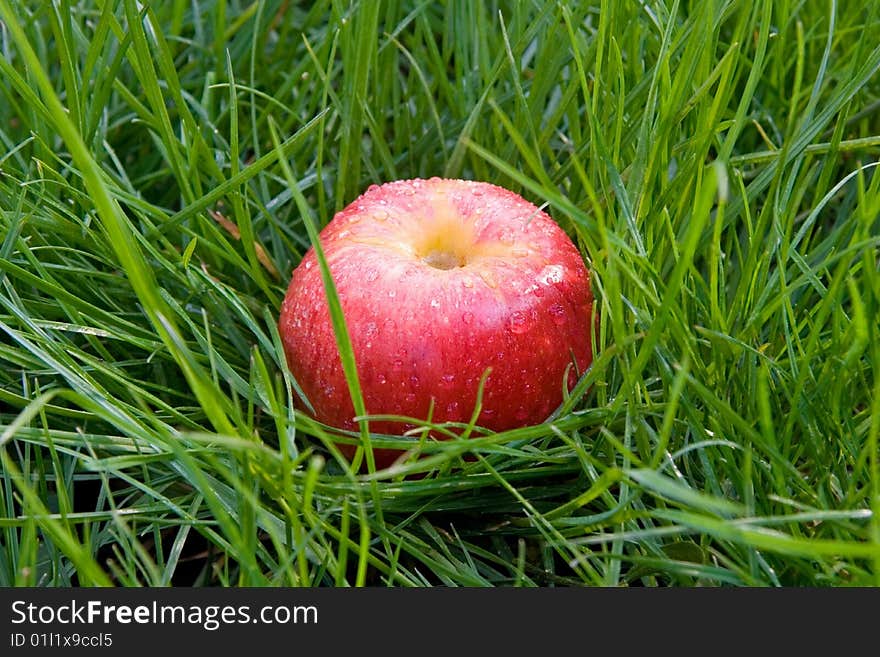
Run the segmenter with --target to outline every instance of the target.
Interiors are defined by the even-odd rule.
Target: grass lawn
[[[880,3],[869,0],[502,2],[183,0],[142,4],[133,0],[0,2],[0,586],[124,585],[817,586],[880,585],[880,89]],[[332,448],[333,431],[291,407],[293,381],[285,365],[275,323],[290,274],[308,247],[308,218],[319,227],[374,182],[432,176],[485,180],[512,189],[546,210],[572,236],[590,267],[600,321],[594,363],[557,414],[538,426],[429,445],[430,458],[390,471],[353,472]],[[375,435],[373,446],[411,446],[408,438]]]

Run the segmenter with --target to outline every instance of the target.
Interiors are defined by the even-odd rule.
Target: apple
[[[564,392],[591,363],[592,296],[589,275],[582,256],[565,232],[544,212],[515,193],[489,183],[435,178],[397,181],[373,186],[334,217],[319,235],[338,294],[352,343],[365,405],[369,414],[393,414],[426,420],[431,410],[434,422],[468,422],[474,411],[481,379],[488,368],[477,425],[497,432],[542,422],[562,401]],[[341,364],[317,259],[311,247],[294,271],[280,312],[279,329],[289,367],[322,423],[345,430],[356,430],[354,410]],[[371,421],[372,432],[399,435],[412,427],[401,422]],[[375,449],[377,467],[389,466],[401,452]],[[350,459],[354,446],[339,446]]]

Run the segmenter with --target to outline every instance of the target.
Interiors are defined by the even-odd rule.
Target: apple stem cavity
[[[442,270],[449,270],[465,266],[468,262],[466,257],[454,252],[446,250],[432,250],[425,255],[422,259],[426,264],[434,268]]]

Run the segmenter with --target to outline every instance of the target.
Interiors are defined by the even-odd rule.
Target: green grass
[[[134,0],[0,2],[0,585],[234,585],[811,586],[880,585],[880,10],[876,2],[793,1],[623,2],[407,2],[174,0],[144,8]],[[392,471],[373,471],[370,448],[413,444],[404,438],[364,434],[366,471],[353,471],[334,449],[335,433],[290,406],[296,385],[284,363],[275,323],[289,276],[322,224],[373,182],[436,175],[484,180],[509,187],[546,209],[577,242],[592,272],[600,321],[594,364],[561,409],[542,425],[423,446],[425,457]],[[340,330],[345,360],[355,362]]]

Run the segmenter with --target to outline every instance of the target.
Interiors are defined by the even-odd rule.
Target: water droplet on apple
[[[376,184],[372,184],[367,188],[367,192],[374,192],[379,189],[379,186]]]
[[[484,195],[484,191],[482,189],[478,187],[474,187],[472,190],[472,194],[479,197]]]
[[[405,401],[410,404],[412,404],[416,399],[416,395],[413,393],[409,393],[405,395]]]
[[[466,277],[462,279],[462,283],[463,287],[469,289],[473,288],[474,284],[472,279],[470,277]]]
[[[529,330],[529,318],[523,311],[514,311],[510,316],[508,320],[508,327],[511,332],[515,334],[522,334]]]
[[[449,403],[446,407],[446,416],[449,421],[453,421],[457,420],[458,416],[459,407],[459,403],[454,401]]]
[[[455,375],[451,373],[448,373],[441,376],[440,383],[442,387],[449,388],[453,386],[455,381]]]
[[[500,234],[498,240],[503,244],[508,245],[512,245],[515,241],[515,236],[512,231],[505,229]]]
[[[341,239],[340,240],[344,239],[349,236],[350,232],[351,231],[345,230],[343,230],[338,234],[337,239]]]
[[[430,306],[433,308],[437,308],[440,306],[440,302],[435,298],[432,298],[430,302]]]
[[[565,321],[565,312],[563,307],[559,304],[553,304],[548,308],[548,312],[549,312],[554,322],[558,325],[562,325]]]
[[[519,422],[523,422],[527,420],[529,415],[528,411],[525,407],[521,407],[515,412],[515,417]]]
[[[369,322],[364,329],[364,333],[366,337],[370,338],[375,337],[378,333],[378,325],[374,322]]]
[[[411,375],[410,380],[410,384],[411,384],[413,388],[418,388],[420,383],[420,378],[416,375]]]
[[[546,285],[557,284],[562,282],[564,277],[564,268],[560,265],[548,265],[544,267],[539,275],[538,280]]]
[[[395,360],[394,360],[392,365],[395,370],[399,370],[403,368],[405,362],[401,359],[397,359]]]
[[[470,325],[473,321],[474,317],[473,313],[469,311],[465,311],[462,315],[461,319],[464,324]]]
[[[395,298],[396,296],[396,291],[394,290],[389,290],[388,293],[387,292],[389,298]]]
[[[377,376],[377,380],[379,384],[384,384],[388,381],[385,375],[381,373],[380,372]]]
[[[495,280],[493,275],[488,271],[482,270],[479,274],[482,279],[487,286],[493,289],[497,288],[497,284]]]
[[[379,274],[377,270],[373,269],[371,269],[366,273],[365,278],[367,282],[372,282],[376,280],[378,278]]]
[[[313,263],[309,260],[308,259],[305,263],[305,269],[307,270],[311,269]]]

